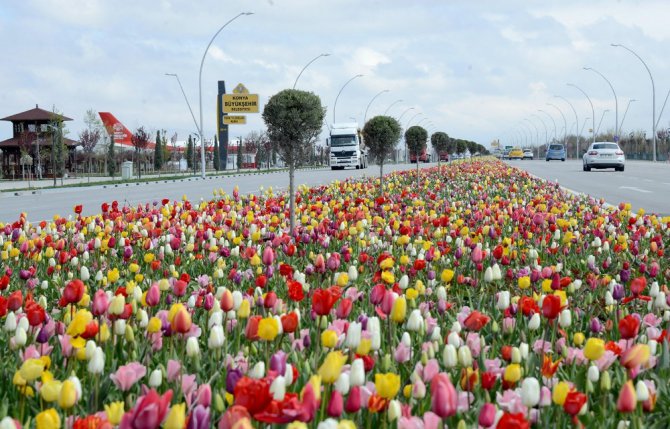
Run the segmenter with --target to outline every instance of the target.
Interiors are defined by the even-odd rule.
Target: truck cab
[[[425,148],[422,152],[423,153],[419,154],[418,160],[419,158],[419,162],[427,163],[430,161],[430,157]],[[415,153],[410,153],[410,163],[417,163],[417,157]]]
[[[368,154],[363,142],[362,136],[358,128],[358,123],[346,123],[342,124],[333,124],[327,144],[330,148],[330,165],[332,170],[350,168],[360,169],[368,167]]]

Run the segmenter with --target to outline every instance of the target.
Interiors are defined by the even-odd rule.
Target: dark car
[[[550,144],[546,154],[546,161],[554,160],[558,160],[565,161],[566,157],[566,151],[564,145],[560,144]]]

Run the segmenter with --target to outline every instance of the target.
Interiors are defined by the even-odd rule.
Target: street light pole
[[[391,91],[387,89],[384,89],[378,93],[371,99],[366,108],[364,115],[364,119],[363,124],[367,123],[366,122],[367,114],[370,107],[370,106],[375,99],[382,94]]]
[[[638,100],[634,99],[630,99],[628,102],[626,109],[625,109],[623,117],[619,126],[619,130],[621,130],[628,110],[631,103]]]
[[[649,68],[642,58],[633,50],[621,44],[611,44],[611,46],[616,47],[620,47],[625,49],[637,57],[642,63],[646,69],[649,75],[651,81],[652,87],[652,124],[653,162],[657,162],[656,151],[656,117],[655,110],[656,106],[655,85],[653,77],[651,72]]]
[[[607,83],[610,87],[613,93],[615,100],[615,136],[614,141],[617,142],[619,141],[618,117],[618,98],[613,86],[609,80],[601,73],[595,69],[591,67],[584,67],[584,70],[589,70],[594,72],[601,76]]]
[[[243,12],[234,17],[221,26],[213,36],[209,42],[203,54],[200,65],[199,74],[199,124],[198,131],[200,139],[201,149],[201,170],[202,178],[204,179],[206,175],[206,168],[205,153],[203,129],[203,120],[202,97],[202,71],[205,59],[208,51],[213,42],[220,32],[229,24],[241,16],[246,16],[254,14],[250,12]]]
[[[579,141],[581,137],[580,133],[579,132],[578,120],[578,116],[574,107],[566,98],[561,96],[556,95],[553,97],[559,98],[565,101],[571,108],[575,116],[576,126],[576,133],[578,133],[576,137],[576,159],[579,159]]]
[[[536,138],[537,146],[539,146],[539,130],[535,124],[527,118],[524,118],[525,122],[526,121],[533,126],[534,129],[535,127],[536,133]],[[539,156],[538,157],[539,159]]]
[[[397,119],[399,123],[400,123],[403,116],[408,112],[416,109],[413,107],[408,107]]]
[[[593,104],[590,98],[583,89],[582,89],[576,85],[571,83],[567,83],[567,85],[575,88],[581,92],[587,99],[588,100],[592,110],[592,141],[594,144],[596,135],[595,134],[595,112]],[[579,146],[578,144],[578,148],[579,150]]]
[[[336,106],[340,95],[346,86],[355,79],[363,76],[362,74],[358,74],[353,77],[346,82],[341,88],[336,97],[333,107],[333,123],[336,123]]]
[[[599,130],[605,115],[609,110],[610,109],[605,109],[603,112],[602,116],[601,117],[601,121],[600,119],[596,132],[596,135]]]
[[[308,66],[312,64],[313,62],[322,57],[326,57],[332,55],[329,53],[322,53],[314,58],[305,65],[298,75],[294,83],[293,88],[294,90],[296,86],[298,81],[302,74]]]
[[[399,99],[390,104],[384,112],[384,115],[387,115],[388,111],[396,104],[405,101],[401,99]]]
[[[188,107],[196,128],[198,128],[198,124],[195,117],[192,109],[179,78],[179,76],[175,73],[165,73],[166,76],[172,76],[176,78],[180,88]]]
[[[545,103],[548,105],[555,108],[559,113],[563,119],[564,121],[564,145],[568,146],[567,145],[567,122],[565,117],[561,110],[555,105],[551,103]]]
[[[553,124],[554,128],[554,139],[558,138],[557,137],[556,126],[556,124],[552,116],[545,111],[541,109],[538,110],[538,111],[543,113],[549,117]]]
[[[545,147],[548,143],[548,133],[547,126],[539,115],[533,113],[532,116],[536,117],[542,124],[544,128],[545,132]],[[537,148],[537,154],[539,160],[539,144]]]
[[[403,129],[407,129],[412,121],[417,117],[423,115],[423,113],[422,112],[418,112],[414,116],[413,115],[407,123],[406,127]]]

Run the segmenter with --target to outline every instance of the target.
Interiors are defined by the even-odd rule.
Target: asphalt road
[[[52,219],[56,213],[66,217],[73,214],[73,207],[78,204],[83,204],[83,215],[98,214],[102,203],[117,200],[121,205],[127,204],[134,206],[167,198],[172,199],[181,199],[184,194],[192,201],[213,198],[213,190],[222,189],[230,195],[233,191],[234,186],[238,185],[240,194],[259,193],[261,187],[267,188],[271,186],[276,190],[288,189],[288,172],[268,173],[221,177],[195,178],[173,181],[158,180],[154,182],[102,187],[102,185],[85,187],[38,190],[34,192],[20,192],[17,197],[12,193],[0,193],[0,222],[9,222],[17,220],[22,212],[26,212],[28,220],[33,222]],[[379,166],[372,165],[365,170],[339,170],[333,171],[329,168],[295,171],[296,186],[303,185],[316,186],[351,177],[374,176],[379,175]],[[415,164],[384,165],[384,172],[416,168]],[[424,168],[437,164],[420,164]]]
[[[626,160],[625,172],[616,172],[612,169],[594,170],[587,172],[582,171],[582,160],[553,161],[547,162],[543,160],[523,161],[516,160],[506,162],[513,166],[523,169],[539,177],[555,182],[571,190],[587,194],[597,198],[603,198],[610,204],[617,205],[622,202],[630,203],[635,211],[642,207],[647,213],[655,213],[663,215],[670,215],[670,164]]]

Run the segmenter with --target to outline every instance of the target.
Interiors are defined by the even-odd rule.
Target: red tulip
[[[109,301],[106,293],[101,289],[96,291],[93,299],[92,310],[92,314],[97,317],[105,314],[109,306]]]
[[[173,294],[176,296],[180,297],[184,295],[186,291],[188,283],[187,281],[180,279],[181,280],[176,280],[173,285]]]
[[[329,314],[335,302],[339,299],[339,295],[335,294],[331,289],[316,289],[312,297],[312,307],[316,314],[320,316],[327,315]]]
[[[505,412],[499,421],[496,427],[498,429],[530,429],[530,424],[525,418],[524,413],[514,413],[514,414]]]
[[[190,331],[192,324],[192,319],[190,313],[186,309],[182,307],[174,316],[171,326],[172,330],[178,333],[184,334]]]
[[[431,410],[441,418],[446,418],[456,414],[458,402],[458,395],[449,377],[446,373],[439,373],[433,377],[430,384],[431,394]]]
[[[7,288],[9,284],[10,278],[10,277],[6,274],[1,277],[0,278],[0,290],[3,290]]]
[[[262,411],[271,402],[272,398],[269,388],[270,388],[270,382],[266,379],[254,379],[244,376],[236,383],[234,390],[234,404],[246,408],[249,413],[253,414]]]
[[[259,339],[258,332],[258,328],[260,321],[262,317],[258,315],[253,316],[249,317],[245,330],[245,335],[248,340],[254,341]]]
[[[266,294],[264,299],[263,302],[264,307],[267,309],[273,308],[276,305],[277,301],[277,296],[275,292],[271,291]]]
[[[565,399],[563,406],[564,410],[570,415],[574,418],[579,413],[582,408],[586,403],[588,399],[586,395],[583,393],[573,390],[568,393]]]
[[[79,205],[74,206],[74,212],[77,214],[81,214],[83,207],[81,204]]]
[[[298,316],[294,311],[289,313],[281,316],[282,329],[284,333],[293,333],[297,329],[298,323]]]
[[[8,305],[8,309],[11,311],[15,311],[19,309],[23,304],[23,296],[21,290],[17,290],[12,293],[9,296],[7,300]]]
[[[539,307],[534,299],[530,297],[526,296],[522,296],[519,301],[518,305],[525,317],[526,316],[530,316],[535,313],[539,313],[540,311]]]
[[[0,318],[4,317],[7,314],[8,310],[8,303],[7,299],[2,296],[0,296]]]
[[[33,301],[31,301],[26,305],[25,310],[30,326],[34,327],[39,326],[46,320],[46,313],[44,309],[40,305]]]
[[[547,295],[544,299],[542,305],[542,312],[544,317],[551,320],[555,319],[559,314],[562,309],[561,304],[561,300],[559,296],[555,295]]]
[[[301,302],[304,298],[304,293],[302,284],[300,282],[293,280],[288,280],[288,296],[291,300],[295,302]]]
[[[345,298],[340,301],[340,303],[336,310],[336,317],[341,319],[345,319],[348,318],[351,312],[353,307],[353,303],[351,299],[349,298]]]
[[[640,320],[636,317],[632,315],[627,315],[619,321],[619,331],[622,339],[629,339],[637,337],[639,330],[640,324]]]
[[[70,304],[75,304],[81,300],[84,294],[85,286],[81,280],[76,279],[67,283],[63,291],[62,296],[63,301],[66,305],[60,305],[63,306]]]
[[[343,411],[343,398],[341,393],[337,390],[333,390],[331,394],[330,400],[327,407],[327,412],[329,416],[335,418],[339,418]]]
[[[361,394],[359,386],[351,386],[345,405],[345,412],[352,414],[356,413],[360,410],[361,406]]]
[[[464,321],[464,325],[466,329],[473,331],[478,331],[482,329],[490,320],[490,318],[476,310],[473,310]]]

